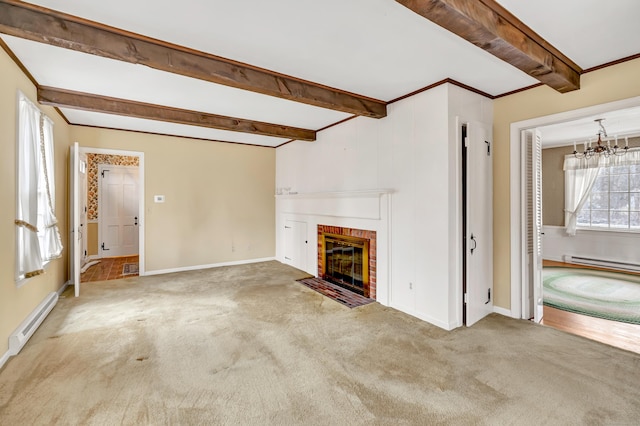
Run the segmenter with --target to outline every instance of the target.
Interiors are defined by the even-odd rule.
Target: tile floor
[[[103,258],[99,263],[88,268],[85,272],[81,274],[81,282],[90,282],[107,280],[118,279],[128,277],[136,276],[139,274],[122,275],[124,263],[139,263],[139,256],[135,256],[118,257],[108,258]]]

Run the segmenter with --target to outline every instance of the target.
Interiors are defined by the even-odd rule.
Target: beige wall
[[[542,151],[542,196],[543,218],[543,224],[553,226],[564,226],[564,176],[563,167],[565,155],[573,153],[573,146],[560,147],[544,149]]]
[[[36,89],[4,51],[0,50],[0,168],[0,198],[3,204],[0,215],[0,357],[8,350],[8,336],[50,292],[58,290],[68,279],[67,230],[68,217],[67,176],[69,144],[77,140],[81,146],[144,152],[145,159],[146,271],[162,270],[235,261],[275,257],[275,149],[195,140],[130,132],[70,126],[50,107],[40,107],[55,123],[56,211],[65,248],[62,258],[49,264],[44,275],[33,278],[17,289],[14,280],[15,246],[14,221],[15,217],[17,90],[23,91],[32,101],[36,101]],[[154,193],[166,195],[165,204],[153,204]]]
[[[83,147],[104,148],[144,152],[145,206],[146,225],[145,236],[145,269],[150,272],[155,271],[275,256],[275,150],[270,148],[220,143],[130,132],[73,126],[71,135]],[[165,195],[166,203],[158,204],[153,202],[153,195]]]
[[[15,259],[15,227],[14,223],[16,208],[16,169],[17,89],[21,90],[32,101],[36,102],[36,91],[33,85],[2,49],[0,49],[0,199],[2,203],[0,210],[0,357],[8,350],[8,337],[39,303],[51,292],[58,290],[67,281],[67,251],[63,250],[63,258],[50,261],[45,270],[45,274],[28,280],[18,289],[14,281]],[[69,127],[53,108],[41,106],[41,110],[45,112],[54,122],[56,198],[56,211],[64,246],[67,247],[67,201],[66,194],[67,180],[66,169],[69,141]]]
[[[94,222],[88,222],[87,225],[87,255],[90,256],[98,255],[98,223]]]
[[[494,171],[494,277],[495,305],[510,310],[510,186],[509,182],[510,172],[510,124],[515,122],[633,97],[640,96],[640,58],[586,74],[581,77],[581,89],[567,94],[561,94],[545,86],[539,87],[494,100],[494,142],[495,146]]]

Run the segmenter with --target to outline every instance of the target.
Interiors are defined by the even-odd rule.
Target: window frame
[[[637,234],[640,233],[640,221],[637,227],[632,227],[631,218],[632,213],[640,213],[640,210],[633,210],[631,204],[632,194],[636,194],[640,198],[640,188],[636,191],[632,191],[631,184],[631,176],[636,175],[640,176],[640,166],[633,164],[608,164],[599,168],[597,180],[601,178],[600,173],[605,169],[609,172],[606,175],[607,187],[607,191],[595,191],[595,193],[608,194],[606,195],[608,209],[595,209],[595,211],[607,211],[607,226],[593,226],[593,217],[592,198],[595,186],[590,191],[588,195],[589,199],[576,215],[576,229],[583,231],[612,232]],[[628,194],[627,210],[616,210],[611,208],[611,193]],[[611,191],[611,180],[612,176],[619,176],[624,175],[628,176],[626,191]],[[627,227],[616,227],[611,225],[611,216],[613,212],[625,212],[628,214]],[[590,212],[589,219],[591,225],[586,225],[580,222],[580,217],[587,205]],[[627,173],[616,173],[612,174],[611,170],[618,167],[628,167]],[[632,172],[632,167],[636,167],[638,171]]]

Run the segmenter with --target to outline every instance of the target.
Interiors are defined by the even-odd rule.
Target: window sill
[[[15,280],[16,288],[20,288],[30,281],[33,278],[43,275],[47,273],[48,266],[53,262],[51,261],[56,259],[52,259],[43,263],[42,269],[44,270],[44,274],[41,274],[33,277],[27,278],[17,278],[16,276]]]
[[[600,228],[587,228],[577,227],[576,230],[578,232],[585,233],[594,232],[598,232],[596,233],[602,232],[616,234],[633,235],[640,234],[640,229],[622,229]]]

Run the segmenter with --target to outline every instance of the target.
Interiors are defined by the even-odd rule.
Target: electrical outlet
[[[157,203],[164,203],[165,201],[165,196],[163,195],[154,195],[154,202]]]

